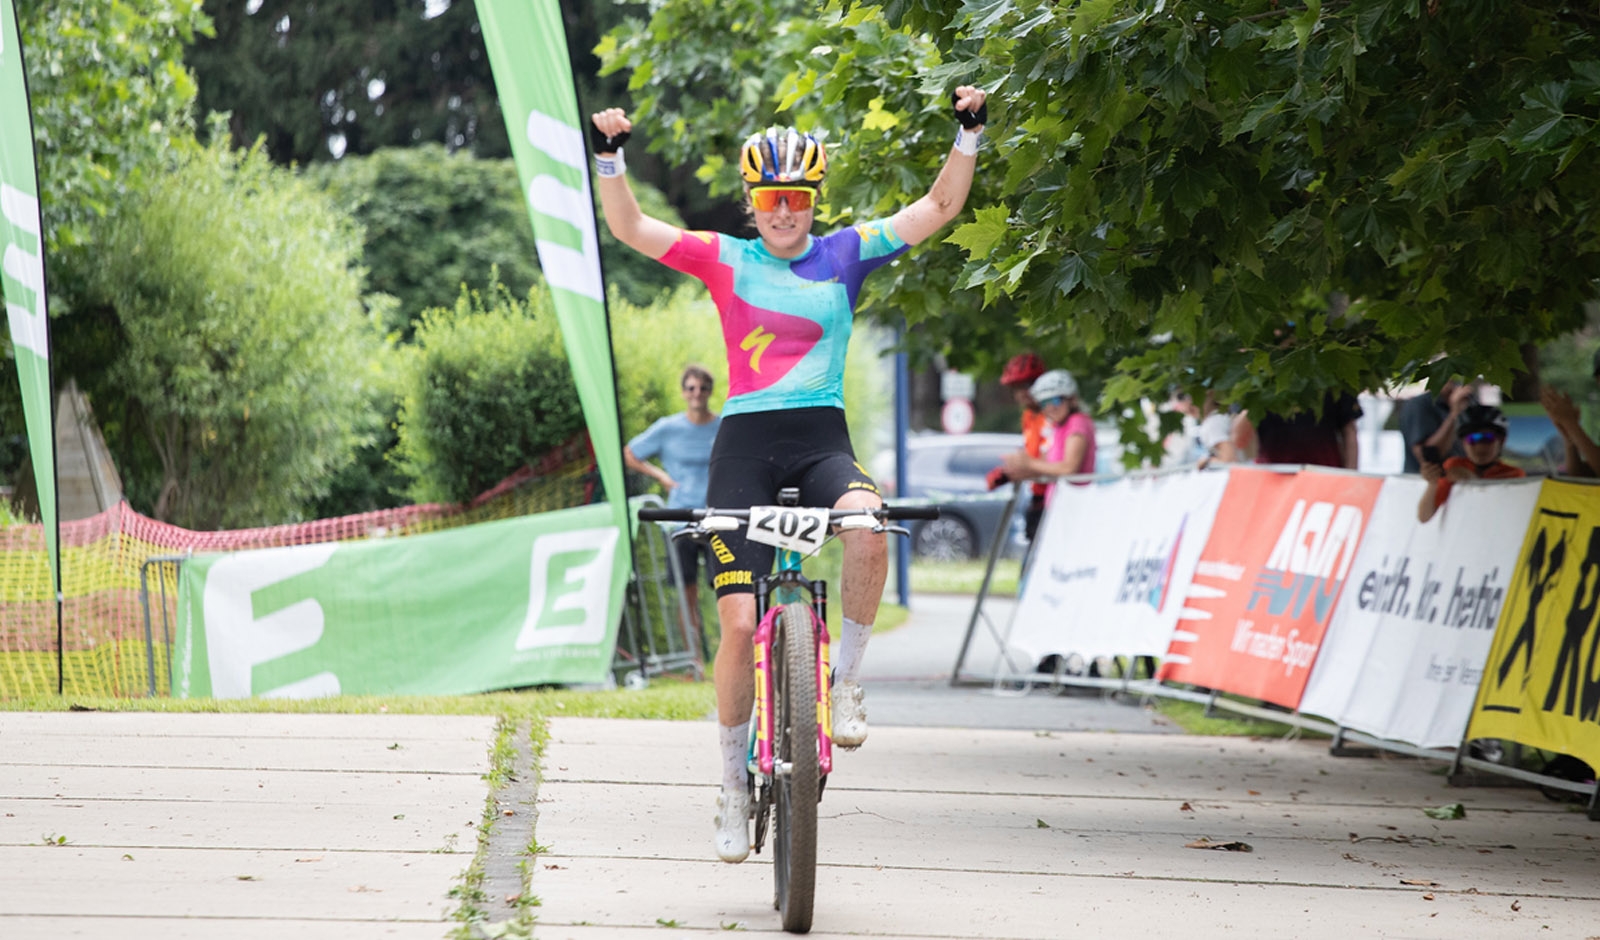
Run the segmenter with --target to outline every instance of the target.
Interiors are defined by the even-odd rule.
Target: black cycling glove
[[[590,143],[594,154],[613,153],[619,150],[629,138],[631,132],[624,131],[614,136],[609,137],[602,133],[592,122],[589,123]]]
[[[970,130],[986,124],[988,115],[986,101],[977,108],[976,113],[954,107],[959,100],[959,95],[952,91],[952,103],[954,115],[963,128]]]

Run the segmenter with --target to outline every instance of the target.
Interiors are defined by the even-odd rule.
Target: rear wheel
[[[816,825],[819,788],[816,650],[811,609],[800,603],[785,604],[780,612],[775,650],[775,732],[774,751],[776,760],[789,768],[787,773],[775,772],[775,905],[781,914],[784,931],[808,933],[812,922],[816,860]]]

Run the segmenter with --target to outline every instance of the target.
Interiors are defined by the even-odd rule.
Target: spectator
[[[1324,395],[1320,415],[1309,411],[1302,411],[1287,417],[1272,413],[1264,414],[1259,422],[1252,424],[1246,412],[1241,412],[1233,423],[1233,441],[1239,452],[1254,455],[1255,463],[1274,464],[1316,465],[1356,469],[1359,465],[1359,447],[1356,423],[1364,412],[1354,394],[1329,392]]]
[[[1239,462],[1242,457],[1232,437],[1233,416],[1217,404],[1215,391],[1208,388],[1201,411],[1201,419],[1196,432],[1196,438],[1201,454],[1196,467],[1203,469],[1214,464]]]
[[[1402,473],[1419,473],[1423,447],[1432,447],[1442,454],[1465,456],[1456,438],[1455,426],[1461,412],[1476,401],[1476,388],[1452,378],[1443,385],[1436,396],[1425,393],[1407,399],[1398,406],[1397,419],[1405,446]]]
[[[684,412],[661,418],[626,444],[623,454],[626,467],[658,482],[666,492],[667,508],[697,508],[705,506],[710,457],[721,419],[707,407],[715,385],[711,374],[699,365],[688,365],[680,376],[680,393],[686,405]],[[711,575],[707,544],[697,540],[680,538],[674,542],[684,581],[685,600],[693,622],[691,626],[697,636],[702,636],[698,592],[702,559],[708,584]],[[658,456],[661,466],[644,462]]]
[[[1039,457],[1043,454],[1048,422],[1029,391],[1033,382],[1046,371],[1042,359],[1034,352],[1024,352],[1012,358],[1002,371],[1001,384],[1012,390],[1013,398],[1021,409],[1021,428],[1024,439],[1024,450],[1030,456]],[[1031,494],[1025,510],[1025,537],[1031,546],[1044,510],[1047,484],[1035,481],[1031,486]],[[1011,480],[1002,465],[993,469],[987,477],[989,489],[993,490]]]
[[[1030,393],[1049,423],[1049,435],[1043,454],[1035,457],[1022,450],[1006,456],[1003,464],[1006,474],[1013,479],[1034,479],[1091,473],[1095,466],[1095,440],[1093,419],[1081,409],[1076,381],[1069,371],[1057,369],[1043,373],[1031,386]],[[1046,505],[1052,501],[1056,485],[1051,482],[1045,494]]]
[[[1582,478],[1600,476],[1600,447],[1582,428],[1579,409],[1568,395],[1548,385],[1541,389],[1541,403],[1563,438],[1565,449],[1563,474]],[[1597,350],[1592,361],[1592,373],[1596,382],[1600,384],[1600,350]]]
[[[1506,416],[1496,407],[1474,404],[1463,410],[1456,423],[1456,435],[1460,440],[1466,453],[1465,457],[1452,456],[1439,463],[1425,458],[1421,466],[1421,474],[1427,484],[1418,504],[1418,520],[1427,523],[1446,501],[1455,483],[1465,480],[1484,479],[1506,479],[1524,477],[1525,472],[1500,460],[1509,426]],[[1439,456],[1430,452],[1427,457]]]

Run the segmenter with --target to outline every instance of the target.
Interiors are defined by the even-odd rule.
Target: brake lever
[[[904,526],[884,524],[877,527],[873,530],[878,533],[896,534],[909,537],[911,533]]]

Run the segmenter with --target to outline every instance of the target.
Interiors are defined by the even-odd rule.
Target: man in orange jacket
[[[1046,443],[1048,422],[1029,392],[1032,383],[1047,370],[1040,356],[1030,351],[1019,354],[1009,361],[1002,372],[1001,384],[1012,390],[1016,402],[1022,409],[1021,426],[1024,439],[1024,450],[1031,457],[1041,457]],[[1035,481],[1031,486],[1031,498],[1025,510],[1025,535],[1031,545],[1043,514],[1048,483]],[[1010,480],[1003,467],[996,467],[986,476],[990,491]]]

